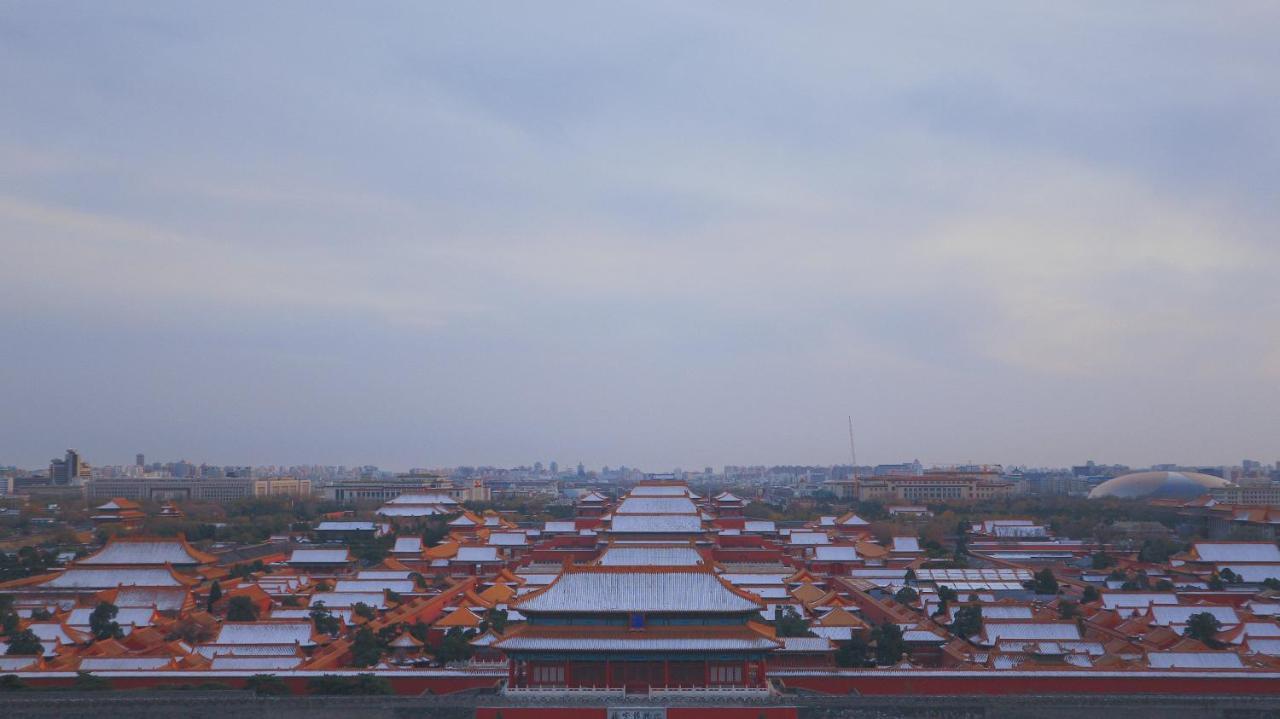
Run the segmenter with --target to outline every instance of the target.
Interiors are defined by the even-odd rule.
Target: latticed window
[[[742,665],[712,665],[710,668],[710,681],[714,684],[742,684]]]
[[[532,682],[540,684],[564,684],[564,667],[557,665],[544,666],[535,666],[532,671]]]

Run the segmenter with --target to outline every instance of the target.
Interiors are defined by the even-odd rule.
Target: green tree
[[[488,612],[485,622],[495,633],[502,634],[505,630],[508,620],[508,611],[500,609],[495,609]]]
[[[101,640],[122,637],[123,633],[119,625],[115,620],[119,610],[114,604],[104,601],[99,603],[90,616],[90,630],[95,639]]]
[[[1064,599],[1059,602],[1058,611],[1059,617],[1063,619],[1068,619],[1080,616],[1080,611],[1077,602]]]
[[[27,629],[10,636],[8,647],[5,655],[39,656],[43,654],[43,647],[37,635],[31,629]]]
[[[950,630],[958,636],[965,638],[978,634],[982,631],[983,624],[980,606],[976,605],[962,606],[956,610],[953,622],[949,625]]]
[[[842,644],[835,654],[835,663],[841,667],[865,667],[871,665],[870,650],[865,640],[858,634],[854,634],[851,640]]]
[[[937,591],[939,602],[937,609],[933,612],[933,616],[941,615],[946,613],[950,603],[958,600],[958,595],[951,587],[944,585],[939,585]]]
[[[269,674],[254,674],[246,682],[246,688],[261,696],[278,696],[289,695],[292,693],[288,686],[279,677]]]
[[[475,649],[470,645],[471,631],[464,632],[460,627],[452,627],[445,635],[436,654],[437,659],[445,663],[468,660],[472,655]]]
[[[778,637],[808,637],[813,636],[809,629],[808,624],[791,606],[784,607],[776,607],[775,612],[775,632]]]
[[[215,605],[221,598],[223,596],[223,592],[220,583],[215,580],[210,587],[206,609],[209,613],[213,613]]]
[[[356,633],[351,648],[353,665],[359,667],[368,667],[376,665],[380,661],[385,647],[367,626],[359,629]]]
[[[361,617],[367,620],[373,620],[376,616],[376,610],[363,602],[357,602],[352,609],[354,615]]]
[[[918,598],[918,594],[913,588],[903,586],[894,595],[894,600],[901,604],[910,606],[914,604]]]
[[[108,679],[94,675],[89,672],[82,671],[78,671],[72,686],[73,690],[78,691],[106,691],[112,688],[111,683]]]
[[[243,595],[231,597],[228,603],[226,618],[229,621],[242,622],[252,622],[258,620],[259,610],[250,597]]]
[[[29,690],[31,688],[15,674],[0,675],[0,692],[21,691]]]
[[[1051,569],[1046,567],[1033,575],[1032,589],[1038,594],[1057,594],[1059,590],[1059,585]]]
[[[1084,589],[1082,595],[1082,601],[1087,603],[1096,601],[1100,598],[1100,594],[1097,588],[1092,585],[1087,585]]]
[[[390,683],[386,678],[377,676],[373,674],[360,674],[355,677],[336,675],[324,675],[320,677],[313,677],[308,680],[308,693],[316,695],[388,695],[393,693]]]
[[[876,626],[872,635],[875,645],[875,654],[876,662],[881,665],[891,665],[899,662],[905,651],[905,644],[901,628],[893,623],[887,622]]]
[[[1099,570],[1109,568],[1115,566],[1116,562],[1114,558],[1108,554],[1102,552],[1098,552],[1090,556],[1092,569]]]
[[[1221,622],[1210,612],[1199,612],[1191,615],[1188,619],[1187,625],[1184,631],[1184,636],[1198,640],[1211,647],[1217,648],[1222,645],[1216,638],[1217,633],[1221,630]]]
[[[331,636],[336,636],[341,629],[341,625],[339,621],[325,606],[324,601],[319,601],[313,605],[309,614],[315,629],[318,633],[325,634]]]

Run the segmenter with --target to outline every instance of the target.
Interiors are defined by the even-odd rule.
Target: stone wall
[[[150,692],[17,692],[0,694],[0,717],[7,719],[102,719],[106,717],[157,719],[178,716],[191,719],[248,719],[256,716],[280,719],[473,719],[481,706],[489,717],[502,711],[513,716],[530,704],[508,702],[494,695],[423,697],[336,697],[322,696],[258,697],[242,691]],[[749,715],[776,716],[782,707],[793,708],[798,719],[1099,719],[1260,719],[1280,716],[1280,699],[1265,697],[1073,696],[1012,696],[998,697],[785,697],[775,704],[750,705]],[[542,707],[563,706],[562,717],[604,714],[601,704],[593,702],[559,703],[548,699]],[[686,714],[691,703],[634,700],[644,705],[681,707]],[[716,719],[716,705],[702,706],[698,715]],[[733,714],[740,717],[746,707],[738,706]]]

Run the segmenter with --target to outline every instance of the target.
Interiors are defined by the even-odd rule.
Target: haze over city
[[[102,465],[129,463],[134,452],[198,462],[375,464],[391,468],[560,461],[662,468],[849,461],[846,415],[854,416],[861,463],[978,461],[1063,466],[1082,462],[1236,464],[1245,456],[1274,462],[1280,433],[1280,195],[1280,50],[1275,3],[967,4],[964,13],[900,12],[865,5],[639,4],[316,6],[310,3],[216,6],[119,3],[5,3],[0,21],[0,303],[0,464],[39,467],[72,446]]]

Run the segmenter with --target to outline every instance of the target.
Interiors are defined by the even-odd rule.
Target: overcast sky
[[[71,446],[97,464],[132,462],[132,455],[222,463],[369,463],[392,467],[548,462],[695,468],[710,464],[847,462],[846,415],[854,415],[861,461],[1219,463],[1280,459],[1280,6],[1273,2],[920,4],[882,3],[296,3],[18,2],[0,2],[0,465],[38,466]]]

